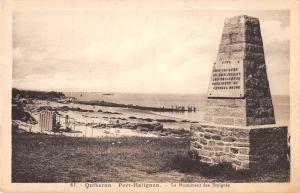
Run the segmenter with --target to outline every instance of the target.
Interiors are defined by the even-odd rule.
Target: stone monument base
[[[236,170],[245,169],[247,170],[252,169],[271,167],[279,163],[286,163],[289,149],[288,148],[288,131],[287,126],[271,125],[247,126],[235,126],[196,124],[191,126],[191,138],[190,149],[194,156],[202,162],[212,165],[223,163],[230,163]]]

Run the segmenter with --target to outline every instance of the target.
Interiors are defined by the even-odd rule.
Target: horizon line
[[[27,91],[33,91],[50,92],[54,92],[71,93],[90,93],[92,92],[97,93],[112,93],[117,94],[115,93],[124,94],[158,94],[170,94],[187,95],[207,95],[207,93],[183,93],[175,92],[171,93],[157,92],[131,92],[113,91],[65,91],[57,89],[58,90],[51,89],[53,90],[49,90],[33,89],[26,89],[22,88],[12,87],[12,89],[15,89]],[[271,92],[271,95],[281,95],[290,96],[290,94],[289,93],[285,93],[277,94],[279,93],[272,94]]]

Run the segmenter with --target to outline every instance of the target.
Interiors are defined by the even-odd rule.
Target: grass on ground
[[[12,143],[13,150],[12,155],[12,182],[276,182],[282,182],[289,181],[289,170],[286,168],[281,168],[273,171],[252,173],[245,171],[235,172],[229,165],[223,164],[216,166],[209,166],[192,160],[188,158],[189,138],[153,138],[141,137],[107,138],[76,138],[41,134],[23,133],[14,133]]]

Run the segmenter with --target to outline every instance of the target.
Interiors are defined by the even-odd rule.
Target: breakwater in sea
[[[193,112],[197,111],[196,107],[188,106],[183,106],[173,105],[169,107],[161,106],[163,107],[152,107],[144,106],[129,104],[130,105],[124,104],[115,103],[104,101],[78,101],[75,103],[89,105],[101,106],[116,107],[129,108],[141,110],[148,110],[156,112]]]

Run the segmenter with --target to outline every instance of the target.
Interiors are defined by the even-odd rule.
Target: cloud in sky
[[[18,88],[48,90],[79,91],[131,92],[164,93],[206,93],[210,76],[212,65],[216,56],[225,18],[241,14],[246,14],[260,18],[265,51],[268,74],[272,92],[276,94],[288,94],[289,62],[289,11],[220,11],[176,10],[165,11],[161,10],[105,10],[91,12],[79,11],[43,12],[31,11],[15,12],[13,19],[13,85]]]

